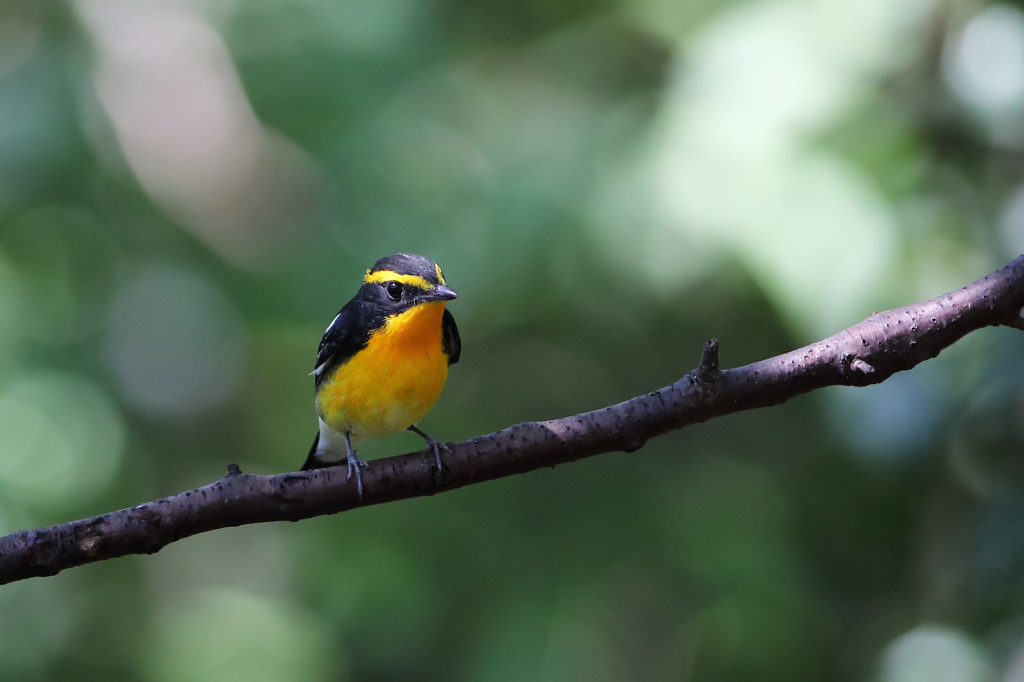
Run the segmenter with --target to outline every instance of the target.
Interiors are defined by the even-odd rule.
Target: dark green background
[[[234,461],[249,473],[279,473],[299,467],[315,430],[310,372],[321,332],[378,256],[408,250],[436,259],[461,298],[450,306],[461,327],[464,356],[423,428],[445,440],[462,440],[525,420],[553,418],[599,407],[671,382],[696,364],[705,339],[720,338],[723,366],[738,366],[812,342],[880,310],[932,297],[986,274],[1024,250],[1024,13],[1015,5],[859,0],[519,2],[502,5],[451,0],[182,2],[9,0],[0,6],[0,534],[97,514],[212,482]],[[872,389],[834,389],[665,435],[631,455],[618,453],[432,497],[301,522],[220,531],[173,544],[154,556],[122,558],[0,588],[0,678],[15,680],[900,680],[996,681],[1024,658],[1024,512],[1022,444],[1024,341],[1009,328],[975,333],[934,360]],[[409,451],[419,442],[406,434],[366,445],[369,458]]]

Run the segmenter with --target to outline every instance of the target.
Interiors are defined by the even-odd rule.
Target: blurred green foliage
[[[310,371],[320,333],[376,258],[401,250],[436,258],[461,298],[451,307],[461,326],[465,354],[424,428],[448,441],[599,407],[669,383],[693,366],[707,337],[721,338],[724,366],[741,365],[816,340],[879,310],[931,297],[977,278],[1024,250],[1024,12],[1018,4],[814,0],[558,2],[209,2],[82,0],[65,4],[10,0],[0,6],[0,533],[119,509],[212,481],[230,461],[259,474],[297,469],[315,429]],[[615,454],[438,496],[302,522],[220,531],[174,544],[152,557],[126,557],[0,588],[0,678],[16,680],[883,680],[1017,680],[1024,668],[1024,347],[1011,329],[977,332],[927,364],[871,389],[822,391],[773,409],[732,416],[657,439],[633,455]],[[417,448],[416,437],[396,436],[361,450],[373,458]]]

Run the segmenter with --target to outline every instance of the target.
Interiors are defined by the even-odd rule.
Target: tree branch
[[[740,368],[718,370],[718,340],[706,343],[699,367],[668,386],[606,408],[548,421],[524,423],[450,446],[443,475],[432,467],[432,456],[419,452],[373,461],[363,476],[365,506],[425,495],[571,461],[610,451],[633,452],[654,436],[726,414],[782,403],[790,398],[829,385],[861,386],[878,383],[933,356],[973,330],[1002,324],[1024,330],[1020,312],[1024,304],[1024,259],[1023,255],[1001,269],[957,291],[918,304],[875,314],[862,322],[814,344]],[[41,529],[20,532],[0,538],[0,584],[37,576],[52,575],[69,567],[135,553],[152,553],[177,540],[214,529],[271,521],[296,520],[344,511],[359,506],[355,485],[344,485],[345,466],[269,476],[245,474],[232,465],[227,476],[209,485],[127,509]]]

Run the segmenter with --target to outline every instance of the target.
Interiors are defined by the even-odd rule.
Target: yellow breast
[[[320,417],[332,429],[341,433],[350,432],[354,447],[367,439],[394,434],[407,428],[425,416],[435,403],[444,385],[448,370],[447,356],[442,351],[441,323],[445,302],[433,302],[418,305],[387,320],[384,326],[373,333],[365,347],[337,369],[322,385],[317,395],[317,409]]]

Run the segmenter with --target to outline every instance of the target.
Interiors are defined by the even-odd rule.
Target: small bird
[[[321,339],[313,372],[319,428],[302,471],[336,465],[347,459],[346,481],[354,475],[360,501],[362,497],[361,469],[369,465],[356,456],[356,449],[367,440],[409,430],[423,437],[436,459],[439,474],[442,469],[440,450],[447,447],[414,425],[434,406],[447,378],[448,367],[460,360],[461,342],[455,319],[444,305],[458,296],[447,287],[440,266],[423,256],[401,253],[380,258],[366,273],[360,289],[331,322]]]

